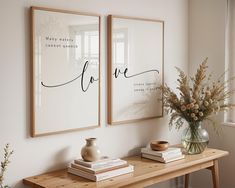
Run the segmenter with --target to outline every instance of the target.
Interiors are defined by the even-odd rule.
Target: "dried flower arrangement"
[[[4,175],[7,169],[8,164],[10,163],[9,159],[12,154],[13,154],[13,150],[10,150],[10,145],[8,144],[7,143],[4,149],[4,159],[1,163],[0,179],[0,188],[11,188],[7,185],[3,185],[4,177]]]
[[[212,75],[206,76],[206,69],[208,68],[207,63],[208,57],[201,63],[194,77],[188,77],[180,68],[176,68],[179,73],[179,79],[177,79],[178,85],[177,89],[180,96],[178,97],[176,93],[166,85],[162,86],[161,88],[163,92],[163,103],[166,109],[167,113],[170,113],[170,120],[169,124],[171,128],[174,124],[178,130],[183,124],[183,120],[194,123],[196,122],[200,122],[204,120],[209,120],[215,126],[215,122],[208,118],[210,115],[218,113],[220,111],[224,111],[230,109],[235,106],[235,105],[225,101],[234,93],[234,90],[228,89],[228,83],[232,81],[234,78],[224,81],[224,74],[221,75],[216,82],[211,81]]]

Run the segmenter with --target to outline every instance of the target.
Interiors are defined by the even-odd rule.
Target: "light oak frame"
[[[30,63],[30,79],[31,77],[30,84],[31,88],[30,103],[31,103],[30,118],[31,129],[30,133],[31,137],[45,136],[49,135],[58,134],[69,132],[85,130],[100,127],[100,100],[101,88],[100,90],[101,84],[101,67],[100,63],[101,37],[101,16],[97,14],[90,13],[84,12],[79,12],[75,11],[65,10],[50,8],[32,6],[31,8],[30,6]],[[35,32],[34,27],[35,23],[34,22],[34,11],[36,10],[41,10],[54,12],[80,15],[89,16],[93,16],[98,17],[99,23],[99,71],[98,76],[99,74],[98,89],[98,125],[91,126],[83,128],[78,128],[59,131],[44,133],[36,133],[35,128],[35,102],[34,93],[35,89],[34,78],[35,73],[34,70],[35,63],[34,54],[34,40]]]
[[[162,85],[164,82],[164,21],[160,20],[151,19],[134,17],[125,16],[115,15],[108,15],[107,20],[107,50],[108,54],[107,55],[107,64],[108,86],[108,96],[107,100],[108,106],[108,118],[107,116],[108,124],[111,125],[115,125],[131,123],[137,122],[145,120],[152,119],[156,118],[163,117],[163,103],[162,106],[162,112],[160,116],[156,116],[143,118],[129,120],[121,121],[114,121],[113,118],[113,97],[112,90],[113,86],[112,79],[112,64],[113,66],[112,59],[112,36],[113,22],[113,18],[129,19],[134,20],[146,21],[153,22],[158,22],[162,23],[163,27],[163,31],[162,54]],[[163,94],[161,100],[163,101]]]

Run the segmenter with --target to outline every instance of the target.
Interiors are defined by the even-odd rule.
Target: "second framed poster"
[[[158,87],[163,84],[164,46],[164,22],[159,20],[146,19],[109,15],[108,18],[108,124],[118,124],[134,122],[141,120],[159,117],[163,117],[162,91]]]

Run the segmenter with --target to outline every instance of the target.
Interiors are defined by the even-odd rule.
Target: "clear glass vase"
[[[204,129],[202,129],[201,122],[188,122],[188,127],[183,131],[182,138],[181,137],[183,146],[188,154],[198,154],[203,152],[207,146],[209,142],[209,137],[208,132]]]

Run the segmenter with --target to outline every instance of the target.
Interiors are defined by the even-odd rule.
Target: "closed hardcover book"
[[[77,164],[91,168],[100,168],[102,166],[108,166],[113,164],[114,163],[120,162],[121,164],[120,160],[121,161],[124,163],[124,160],[122,160],[118,158],[119,159],[115,159],[105,158],[107,159],[102,159],[97,161],[91,162],[84,161],[83,159],[78,159],[74,160],[74,163]]]
[[[152,154],[146,154],[142,153],[142,156],[147,156],[145,155],[149,156],[148,155],[154,156],[156,160],[157,158],[158,160],[163,162],[169,160],[183,156],[182,155],[182,153],[176,153],[173,155],[174,154],[164,156],[160,157],[162,156],[151,155]]]
[[[143,152],[142,157],[145,158],[157,161],[164,163],[168,163],[171,162],[185,158],[185,157],[186,156],[182,155],[172,158],[165,159],[158,156],[151,155],[149,154],[144,154]]]
[[[157,151],[153,150],[150,148],[141,148],[141,153],[145,154],[156,155],[154,156],[166,157],[164,156],[179,154],[179,153],[182,154],[181,149],[182,148],[173,147],[168,148],[167,150],[163,151]]]
[[[134,171],[134,167],[131,165],[128,166],[123,168],[122,168],[106,172],[97,174],[91,174],[87,172],[74,168],[70,167],[68,167],[68,172],[75,175],[88,179],[92,180],[93,181],[99,181],[104,180],[118,176],[125,174],[130,173]]]
[[[73,163],[71,163],[71,167],[77,169],[79,169],[92,174],[97,174],[110,171],[113,170],[119,169],[120,168],[127,167],[128,165],[126,161],[121,161],[107,165],[104,165],[97,168],[91,168],[81,165]]]

